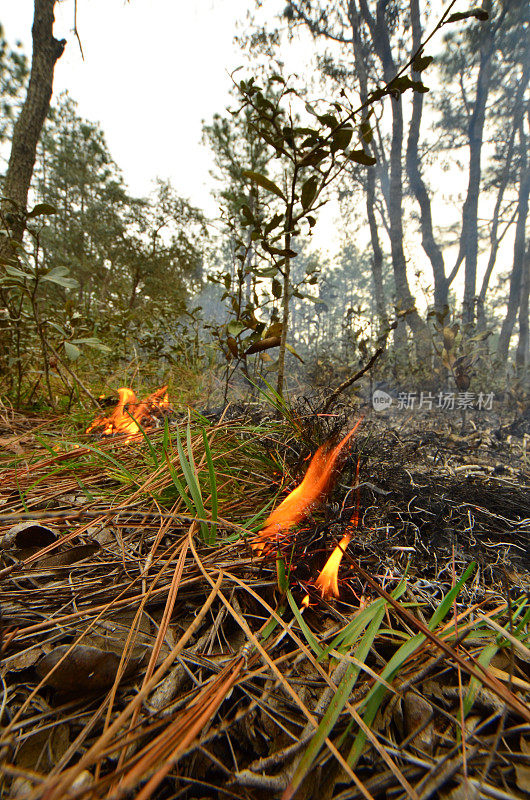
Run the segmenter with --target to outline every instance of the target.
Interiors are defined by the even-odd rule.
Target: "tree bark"
[[[486,107],[491,79],[492,65],[492,58],[494,47],[494,26],[491,17],[491,0],[485,0],[482,7],[490,14],[490,19],[484,23],[481,32],[479,64],[475,100],[469,126],[468,136],[469,150],[469,170],[467,194],[462,213],[461,252],[465,260],[465,277],[463,307],[463,323],[473,323],[475,315],[474,311],[478,249],[478,204],[481,180],[481,159]]]
[[[513,157],[515,149],[516,132],[519,130],[525,109],[523,100],[530,78],[530,64],[527,59],[513,99],[512,110],[512,125],[506,148],[506,153],[503,170],[500,180],[492,220],[490,236],[490,253],[486,270],[483,279],[477,305],[477,326],[479,330],[485,330],[487,325],[485,313],[485,302],[490,279],[495,265],[500,242],[507,229],[508,224],[500,237],[498,233],[500,212],[504,195],[510,179]],[[513,223],[513,218],[509,224]]]
[[[56,62],[63,52],[66,40],[59,41],[53,37],[54,12],[55,0],[35,0],[32,32],[33,48],[30,79],[24,104],[14,127],[9,161],[3,189],[2,211],[7,214],[13,238],[17,241],[21,241],[25,228],[25,218],[28,194],[36,158],[37,146],[41,132],[49,107],[52,94],[54,69]],[[0,255],[7,255],[11,252],[5,239],[0,245]]]
[[[530,281],[530,241],[526,250],[521,287],[521,300],[519,310],[519,336],[515,359],[516,363],[516,371],[518,376],[522,381],[524,385],[528,383],[530,363],[529,313]]]
[[[434,236],[431,206],[431,201],[421,173],[419,153],[419,138],[422,118],[424,94],[414,91],[412,111],[407,142],[406,159],[407,172],[409,183],[420,209],[420,219],[423,248],[431,263],[434,282],[434,308],[441,311],[448,302],[449,283],[446,277],[444,260],[442,252]],[[412,32],[412,51],[417,52],[421,44],[422,31],[421,24],[419,0],[410,0],[410,9]],[[413,80],[420,80],[422,76],[418,73],[413,73]]]
[[[376,184],[376,174],[374,168],[370,167],[367,170],[366,195],[366,207],[373,255],[372,262],[372,274],[374,285],[374,291],[375,305],[378,318],[379,331],[382,332],[387,329],[388,320],[383,280],[383,253],[379,237],[377,222],[375,214]],[[366,69],[366,58],[360,34],[361,29],[358,11],[354,3],[349,3],[348,16],[352,32],[352,38],[355,66],[359,83],[359,91],[361,102],[365,103],[368,97],[368,81]],[[373,151],[369,143],[365,146],[368,152]]]
[[[513,265],[511,275],[507,311],[502,325],[497,348],[497,356],[502,365],[507,361],[511,338],[521,300],[525,260],[526,234],[530,188],[530,173],[527,150],[527,139],[522,123],[519,128],[520,150],[520,180],[517,210],[517,219],[515,235]]]
[[[406,260],[403,245],[403,167],[402,162],[404,129],[402,99],[400,95],[391,99],[392,113],[392,123],[388,204],[388,213],[390,229],[390,240],[397,304],[401,311],[407,311],[406,320],[412,331],[419,360],[425,364],[430,356],[430,345],[427,327],[415,307],[415,300],[408,282]],[[395,77],[397,70],[393,57],[385,13],[389,0],[378,0],[375,19],[371,14],[366,0],[360,0],[360,12],[369,29],[375,51],[382,64],[384,81],[388,83]],[[403,343],[403,335],[399,325],[395,335],[395,344]]]

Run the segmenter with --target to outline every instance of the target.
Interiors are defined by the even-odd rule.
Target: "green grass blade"
[[[386,602],[383,598],[379,598],[361,611],[336,635],[328,646],[323,650],[322,655],[319,660],[321,661],[326,658],[331,650],[346,651],[350,649],[373,618],[378,612],[380,608],[385,606]],[[392,593],[392,597],[397,600],[403,594],[406,589],[407,584],[405,579],[402,579]]]
[[[304,619],[289,589],[287,589],[286,594],[289,604],[298,623],[307,641],[311,648],[315,653],[317,657],[320,657],[322,653],[322,649]]]
[[[213,522],[217,521],[218,510],[218,499],[215,469],[206,431],[203,427],[202,432],[203,440],[205,451],[205,455],[209,476],[210,492],[211,514]],[[211,525],[211,538],[215,543],[217,531],[217,525]]]
[[[194,515],[203,520],[206,518],[200,486],[196,473],[186,456],[183,447],[178,426],[176,429],[176,438],[177,450],[181,467],[185,481],[189,490],[194,507]],[[205,543],[211,544],[211,536],[209,526],[205,523],[200,523],[201,537]],[[188,448],[191,449],[191,436],[187,436],[188,440]],[[188,435],[189,433],[189,423],[188,425]]]
[[[425,634],[418,633],[402,645],[391,658],[381,673],[381,677],[387,682],[390,683],[403,665],[414,653],[426,639]],[[463,584],[472,573],[476,566],[473,561],[468,567],[462,576],[452,589],[448,592],[434,612],[428,624],[429,630],[434,630],[451,610],[454,601],[458,595]],[[387,691],[386,687],[378,682],[369,692],[362,704],[365,708],[363,719],[367,725],[371,727]],[[362,752],[366,739],[364,732],[359,731],[347,757],[347,761],[350,767],[354,768]]]
[[[148,447],[155,468],[158,469],[160,465],[159,459],[155,449],[151,440],[143,426],[133,416],[126,407],[125,411],[129,417],[133,420],[138,427]]]
[[[343,710],[351,694],[361,669],[361,665],[350,663],[316,731],[297,766],[288,788],[285,793],[287,797],[292,797],[308,772]],[[355,656],[360,662],[364,662],[367,658],[385,614],[386,601],[377,604],[376,612],[355,652]]]
[[[138,480],[124,465],[124,464],[109,454],[91,445],[84,443],[81,448],[85,448],[94,453],[102,459],[116,467],[119,472],[131,482],[138,486]],[[64,443],[73,447],[75,443],[69,442]],[[76,443],[75,447],[80,447]]]

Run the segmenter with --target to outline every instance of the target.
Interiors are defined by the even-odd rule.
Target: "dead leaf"
[[[2,663],[3,668],[8,672],[17,672],[28,668],[34,665],[42,656],[44,651],[39,647],[33,647],[12,656],[4,657]]]
[[[77,645],[70,650],[71,645],[62,645],[55,648],[37,664],[36,670],[39,677],[45,679],[45,683],[62,694],[84,694],[109,688],[114,683],[121,657],[114,653],[106,652],[98,648],[81,645]],[[127,678],[136,672],[139,666],[139,659],[131,659],[127,665],[123,677]],[[49,675],[52,670],[69,650],[68,654],[55,670]]]
[[[100,544],[83,544],[68,549],[63,552],[47,556],[34,562],[33,567],[41,569],[42,568],[59,567],[66,566],[77,563],[91,556],[100,550]]]
[[[58,537],[56,533],[52,529],[37,522],[31,521],[24,521],[14,526],[8,530],[0,540],[0,549],[40,549],[56,541]]]
[[[515,774],[516,784],[519,790],[523,791],[527,794],[530,794],[530,767],[525,766],[520,764],[515,764]]]
[[[434,725],[433,719],[434,714],[432,705],[423,697],[413,692],[407,692],[403,699],[403,718],[406,735],[409,736],[417,730],[420,731],[412,738],[411,743],[421,751],[429,753],[433,753]]]

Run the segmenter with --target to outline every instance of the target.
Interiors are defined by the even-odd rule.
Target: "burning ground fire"
[[[143,401],[139,401],[134,391],[126,387],[122,387],[118,390],[119,400],[113,411],[107,416],[99,416],[86,428],[86,434],[102,427],[101,435],[105,437],[128,434],[125,440],[126,444],[139,436],[142,427],[151,427],[155,417],[165,410],[170,408],[167,385],[161,387],[151,394]]]
[[[313,508],[324,500],[331,490],[340,456],[361,422],[360,419],[348,434],[332,450],[326,445],[321,446],[314,455],[302,481],[280,504],[268,517],[263,528],[252,546],[261,555],[270,552],[273,543],[283,541],[290,530],[310,513]],[[347,532],[334,550],[315,581],[315,585],[320,591],[323,598],[339,597],[338,580],[338,572],[344,552],[351,538],[352,532]],[[349,526],[350,531],[358,524],[358,507]],[[304,605],[308,604],[308,598],[304,598]]]

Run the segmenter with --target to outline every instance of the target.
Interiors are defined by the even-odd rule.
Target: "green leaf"
[[[81,352],[79,348],[69,342],[64,342],[64,346],[65,352],[68,358],[73,361],[77,360],[81,354]]]
[[[318,120],[323,124],[332,129],[339,125],[337,118],[332,114],[326,114],[322,115],[318,115]]]
[[[9,265],[7,265],[4,268],[7,275],[21,279],[30,279],[34,277],[16,268]]]
[[[432,56],[423,56],[419,54],[414,58],[413,65],[413,70],[418,73],[424,71],[434,60]]]
[[[372,128],[367,118],[361,122],[360,127],[360,133],[363,140],[367,145],[372,141],[373,137]]]
[[[353,133],[353,129],[350,127],[342,127],[334,133],[332,139],[332,143],[330,147],[331,152],[335,153],[339,150],[345,150],[349,144],[351,140]]]
[[[317,194],[319,182],[317,176],[312,176],[307,180],[305,181],[302,187],[301,192],[301,201],[302,207],[306,210],[310,207]]]
[[[285,201],[287,201],[282,191],[275,183],[265,176],[260,173],[248,170],[243,170],[242,174],[250,180],[268,191],[273,193]]]
[[[99,350],[103,352],[111,352],[111,348],[105,345],[98,339],[94,337],[85,338],[73,339],[70,341],[74,344],[84,344],[95,349]]]
[[[476,8],[465,12],[456,12],[450,15],[444,24],[452,23],[458,21],[465,20],[470,18],[474,18],[480,21],[486,21],[489,19],[489,15],[487,11],[481,8]]]
[[[233,320],[228,323],[227,330],[229,334],[235,337],[239,335],[247,327],[244,323],[239,320]]]
[[[275,277],[272,281],[272,292],[273,296],[277,299],[281,298],[283,289],[282,284]]]
[[[293,346],[288,343],[286,343],[286,349],[292,354],[303,364],[305,363],[301,356],[297,353]]]
[[[41,280],[52,282],[58,285],[60,285],[66,288],[77,288],[79,284],[77,280],[68,276],[69,272],[68,268],[63,266],[57,266],[48,271],[46,274],[41,277]]]
[[[33,218],[39,216],[48,215],[52,215],[58,213],[58,209],[54,206],[48,203],[38,203],[27,215],[28,218]]]
[[[407,75],[396,78],[390,82],[389,87],[389,91],[396,91],[403,92],[412,87],[412,82],[409,76],[405,76]]]
[[[278,255],[290,258],[296,257],[298,253],[290,249],[284,249],[276,247],[269,245],[266,241],[262,241],[261,244],[264,250],[272,255]]]
[[[351,151],[348,154],[349,159],[354,162],[367,166],[372,166],[377,163],[377,159],[367,153],[362,149]]]
[[[317,166],[323,159],[327,157],[328,151],[324,149],[320,148],[317,151],[311,152],[301,160],[300,165],[303,166]]]
[[[411,83],[413,91],[420,93],[425,93],[429,92],[429,88],[423,84],[424,83],[420,80],[421,81],[412,81]]]
[[[265,227],[265,237],[275,228],[280,224],[283,219],[283,214],[276,213]]]

